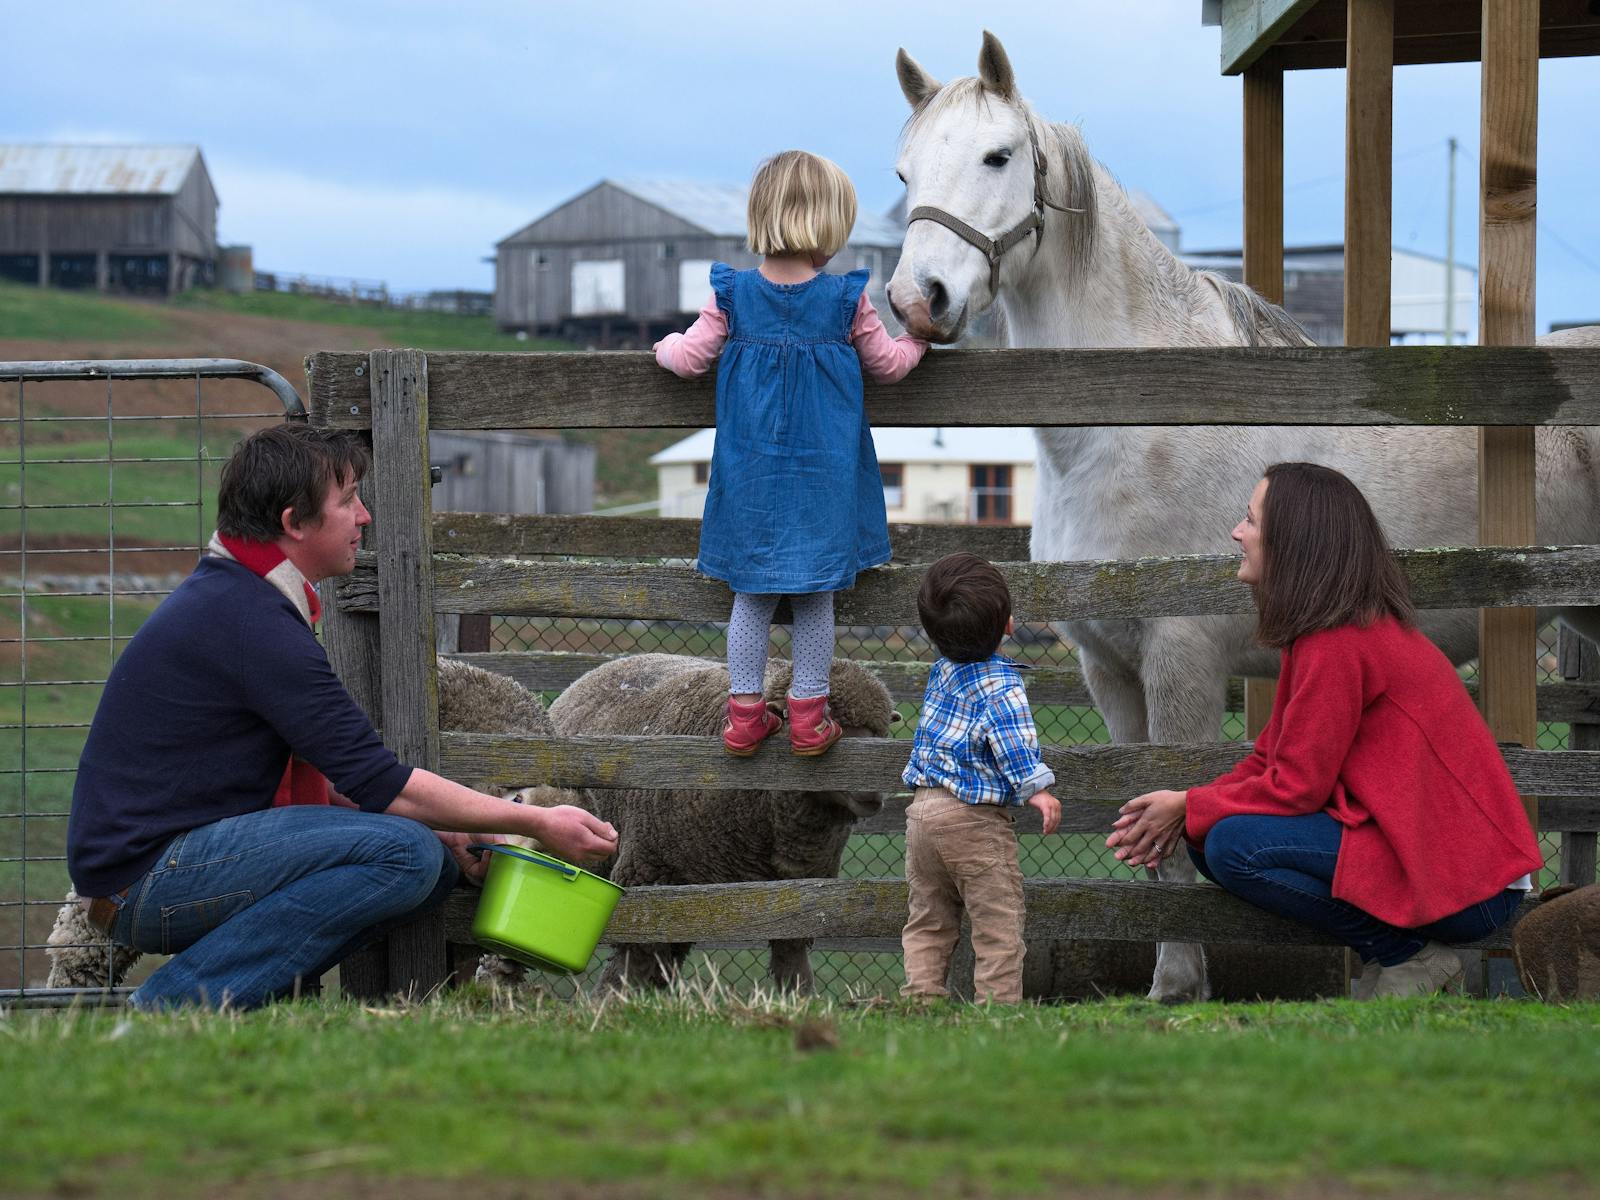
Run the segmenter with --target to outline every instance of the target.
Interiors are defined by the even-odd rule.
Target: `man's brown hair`
[[[941,655],[955,662],[980,662],[995,653],[1003,639],[1011,611],[1011,597],[1003,574],[985,559],[971,553],[958,552],[943,557],[929,567],[922,580],[918,595],[918,609],[921,623]]]
[[[218,497],[217,529],[221,535],[270,543],[283,534],[281,513],[292,508],[292,522],[298,526],[318,519],[329,490],[345,481],[364,477],[371,457],[357,434],[349,431],[316,428],[302,423],[286,423],[253,432],[238,445],[222,469]]]
[[[1350,624],[1366,626],[1387,615],[1409,626],[1416,622],[1407,581],[1395,560],[1380,523],[1360,490],[1341,472],[1316,464],[1289,461],[1268,467],[1261,515],[1262,577],[1255,587],[1259,619],[1257,638],[1265,646],[1280,650],[1306,634]]]

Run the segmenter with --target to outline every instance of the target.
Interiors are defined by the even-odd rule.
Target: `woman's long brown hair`
[[[1290,462],[1270,466],[1264,475],[1268,483],[1261,511],[1263,576],[1255,590],[1259,615],[1257,641],[1270,648],[1282,649],[1306,634],[1350,624],[1366,626],[1388,615],[1409,626],[1416,622],[1407,581],[1395,560],[1380,523],[1360,490],[1341,472],[1312,463]]]

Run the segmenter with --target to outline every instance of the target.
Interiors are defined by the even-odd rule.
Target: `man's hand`
[[[475,885],[481,885],[488,868],[488,856],[476,857],[467,850],[469,844],[493,843],[503,840],[493,835],[471,835],[457,832],[435,831],[436,835],[449,851],[460,870],[463,877]]]
[[[1043,820],[1043,834],[1053,834],[1059,826],[1061,815],[1061,807],[1059,801],[1051,794],[1045,791],[1038,791],[1028,799],[1027,804],[1039,810]]]
[[[543,819],[536,835],[540,843],[556,856],[575,862],[593,861],[616,853],[618,836],[614,826],[577,806],[564,805],[548,808],[531,808],[530,813],[538,813]]]

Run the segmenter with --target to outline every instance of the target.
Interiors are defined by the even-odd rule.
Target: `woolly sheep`
[[[1579,887],[1567,886],[1545,890],[1542,903],[1515,924],[1512,941],[1513,953],[1522,986],[1528,995],[1552,1002],[1568,1003],[1600,998],[1600,884]]]
[[[552,735],[553,727],[538,697],[511,679],[449,658],[438,659],[439,720],[441,729],[462,732]],[[139,958],[139,951],[111,944],[88,923],[76,893],[69,890],[48,941],[49,970],[47,987],[98,988],[117,986]],[[541,789],[536,801],[548,805],[582,803],[577,793],[557,789]],[[520,970],[499,971],[500,959],[480,964],[479,977],[520,974]],[[483,781],[460,780],[469,786],[480,787]]]
[[[881,794],[837,791],[795,792],[668,790],[595,791],[586,806],[619,829],[619,849],[608,873],[618,885],[697,884],[837,876],[845,844],[855,821],[880,810]],[[725,665],[701,659],[667,654],[648,654],[616,659],[580,677],[550,706],[550,718],[560,736],[668,734],[714,738],[720,734],[730,681]],[[897,717],[884,685],[852,663],[834,661],[830,677],[832,709],[849,736],[886,736]],[[657,987],[673,977],[691,944],[621,946],[614,951],[600,984],[602,989],[644,984]],[[780,988],[810,991],[809,939],[771,940],[770,974]],[[772,659],[765,675],[764,695],[780,703],[790,682],[790,662]],[[761,753],[787,754],[786,736],[780,733]]]

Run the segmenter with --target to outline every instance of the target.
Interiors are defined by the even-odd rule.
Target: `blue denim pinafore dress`
[[[774,284],[754,270],[738,271],[718,262],[711,267],[711,281],[719,308],[729,320],[729,335],[719,359],[716,389],[716,434],[697,565],[702,574],[725,581],[735,592],[801,594],[850,588],[858,572],[890,560],[882,480],[864,410],[861,366],[849,336],[869,271],[818,275],[803,284]]]

